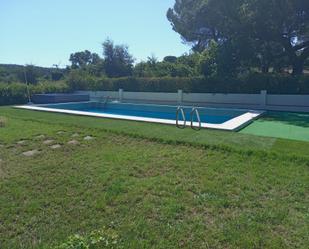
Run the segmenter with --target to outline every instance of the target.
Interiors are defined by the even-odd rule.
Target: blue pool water
[[[94,113],[110,114],[141,117],[174,120],[176,119],[176,114],[177,106],[158,105],[146,104],[117,103],[109,103],[105,104],[97,102],[85,102],[83,103],[53,104],[49,105],[44,105],[44,107],[55,109],[61,109],[87,112]],[[198,109],[202,123],[221,124],[229,120],[241,115],[247,111],[230,109],[212,108],[206,108],[200,107]],[[190,120],[190,113],[193,107],[183,107],[186,115],[186,120]]]

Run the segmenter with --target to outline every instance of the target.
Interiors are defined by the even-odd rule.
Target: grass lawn
[[[308,248],[309,240],[309,143],[243,134],[209,130],[195,132],[190,129],[180,130],[172,126],[82,117],[20,110],[6,107],[0,109],[0,115],[6,119],[6,126],[0,129],[0,248],[52,248],[60,244],[73,234],[88,234],[92,231],[105,227],[119,235],[118,248],[304,248]],[[27,157],[21,153],[35,150],[37,154]],[[57,149],[50,149],[53,144],[62,145]],[[93,140],[83,140],[87,136],[92,136]],[[67,144],[74,139],[79,144]],[[53,140],[51,144],[43,144],[47,140]]]

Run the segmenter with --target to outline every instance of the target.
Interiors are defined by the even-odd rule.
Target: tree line
[[[178,57],[168,55],[160,62],[153,54],[145,60],[137,63],[127,46],[122,44],[116,44],[110,39],[106,39],[102,44],[102,54],[94,53],[88,50],[72,53],[69,58],[71,64],[64,69],[57,67],[45,69],[31,65],[24,67],[18,67],[13,70],[6,67],[0,67],[0,82],[20,81],[35,84],[40,80],[49,80],[56,81],[65,78],[74,78],[77,74],[81,77],[105,77],[109,78],[132,77],[148,78],[157,77],[209,77],[238,78],[255,73],[262,73],[266,74],[275,73],[282,75],[290,74],[296,76],[303,74],[305,68],[309,66],[309,0],[175,0],[174,6],[167,11],[167,18],[170,22],[174,31],[180,34],[184,42],[191,46],[191,52]]]
[[[175,0],[174,6],[167,11],[167,17],[171,24],[173,29],[180,34],[184,42],[192,46],[192,51],[188,54],[179,57],[167,56],[160,62],[152,55],[145,61],[133,65],[133,56],[129,54],[127,46],[114,46],[112,41],[108,40],[103,43],[103,62],[102,67],[108,77],[134,76],[139,77],[160,77],[164,76],[179,77],[190,77],[202,75],[207,76],[214,75],[230,77],[238,77],[244,74],[255,72],[267,73],[271,72],[280,73],[288,73],[291,68],[291,74],[296,76],[303,74],[305,68],[309,63],[309,0]]]
[[[71,54],[69,59],[71,63],[70,69],[72,74],[82,71],[91,75],[100,77],[103,76],[111,78],[115,78],[131,76],[140,77],[189,77],[198,76],[203,73],[199,69],[202,55],[199,55],[195,53],[183,55],[179,57],[171,56],[167,56],[161,61],[158,60],[155,55],[151,55],[144,61],[134,64],[135,60],[132,54],[130,54],[128,46],[122,44],[117,45],[110,39],[108,39],[102,43],[102,58],[98,53],[93,53],[87,50]]]
[[[67,69],[61,69],[56,65],[50,68],[45,67],[41,67],[30,64],[25,66],[21,65],[7,64],[0,64],[0,83],[9,83],[20,82],[25,83],[27,82],[31,84],[36,84],[40,81],[58,81],[64,78],[67,73]]]

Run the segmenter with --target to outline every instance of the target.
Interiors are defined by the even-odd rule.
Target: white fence
[[[105,98],[109,96],[122,102],[141,103],[155,103],[160,104],[183,105],[205,106],[216,107],[226,107],[235,108],[254,109],[285,111],[309,112],[309,95],[270,95],[265,91],[261,91],[260,94],[228,94],[214,93],[216,94],[208,93],[184,93],[181,89],[176,93],[137,92],[126,92],[121,89],[118,91],[79,91],[78,93],[90,94],[90,100],[97,100]]]

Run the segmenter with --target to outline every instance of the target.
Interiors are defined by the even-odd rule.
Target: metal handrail
[[[191,122],[191,128],[194,130],[201,130],[201,122],[200,115],[198,109],[194,107],[193,109],[192,107],[192,110],[190,114]],[[194,119],[193,121],[194,117],[194,113],[196,115],[198,123],[200,124],[198,125],[200,126],[196,127],[193,125]]]
[[[182,129],[186,128],[186,119],[184,111],[182,107],[178,107],[176,111],[176,127]],[[180,125],[179,122],[179,113],[181,113],[183,120],[183,125]]]

